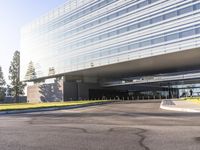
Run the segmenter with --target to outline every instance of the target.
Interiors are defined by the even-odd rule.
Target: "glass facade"
[[[38,78],[80,70],[117,63],[174,52],[200,47],[200,0],[121,0],[71,0],[29,24],[24,27],[21,32],[21,80],[27,80],[32,78],[27,77],[28,64],[32,62],[35,68],[36,74],[34,78]]]

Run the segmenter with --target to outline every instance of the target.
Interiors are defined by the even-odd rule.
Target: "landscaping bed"
[[[183,99],[185,99],[185,100],[196,103],[200,104],[200,97],[188,97]]]
[[[4,104],[0,104],[0,111],[7,111],[24,110],[35,109],[52,108],[66,107],[71,106],[79,106],[84,105],[82,106],[89,104],[94,104],[103,103],[112,102],[109,100],[85,100],[83,101],[76,101],[60,102],[55,102],[39,103],[20,103]]]

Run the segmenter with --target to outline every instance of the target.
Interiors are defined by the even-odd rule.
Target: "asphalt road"
[[[200,114],[188,113],[180,113],[161,110],[159,108],[160,103],[123,103],[121,104],[110,104],[70,110],[66,110],[50,112],[35,113],[11,115],[4,115],[0,116],[0,150],[200,150]]]

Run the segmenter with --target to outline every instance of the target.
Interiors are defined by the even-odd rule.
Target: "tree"
[[[2,69],[0,65],[0,100],[3,100],[5,96],[5,85],[6,83],[4,79]]]
[[[35,79],[37,77],[36,74],[36,73],[34,65],[32,61],[31,60],[28,66],[27,73],[26,71],[25,79],[28,80]]]
[[[24,83],[20,81],[20,53],[19,51],[15,51],[13,58],[12,62],[11,60],[11,65],[9,69],[9,78],[11,81],[11,92],[12,96],[14,96],[15,103],[18,100],[19,96],[24,94],[24,87],[27,85],[25,84]]]

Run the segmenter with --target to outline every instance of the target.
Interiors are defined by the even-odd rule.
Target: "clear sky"
[[[4,75],[7,81],[8,71],[8,69],[13,56],[13,52],[16,50],[20,50],[20,28],[34,19],[40,16],[59,5],[65,2],[67,0],[0,0],[0,65],[3,69]]]

